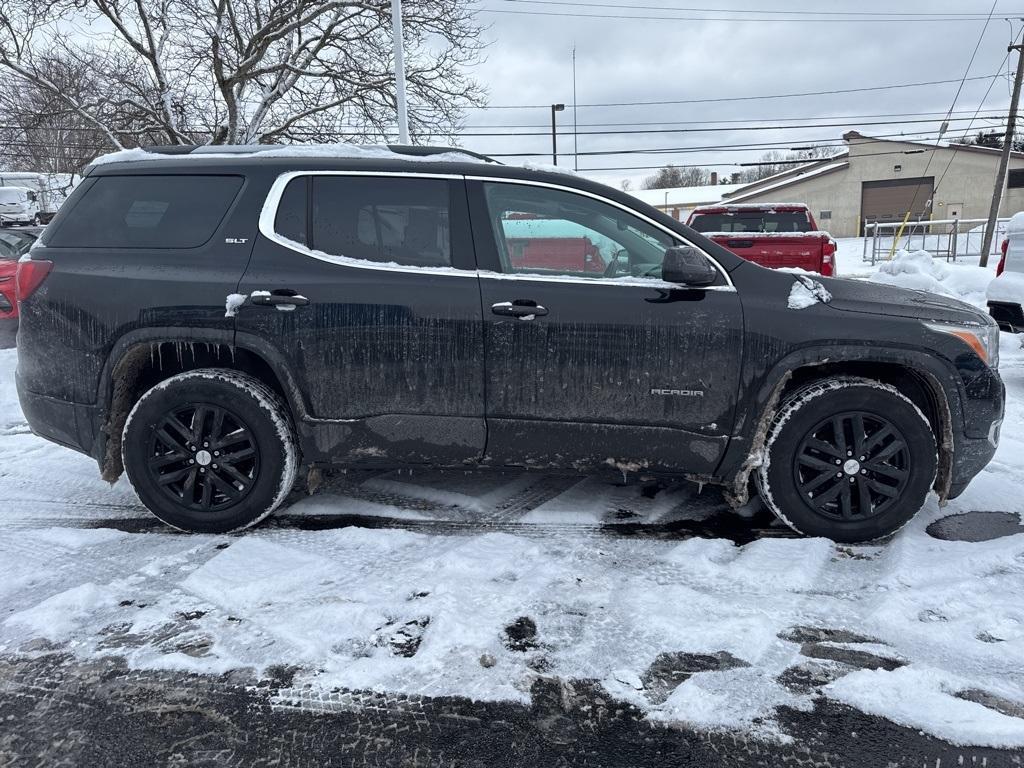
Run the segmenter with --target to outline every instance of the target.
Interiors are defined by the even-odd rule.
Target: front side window
[[[312,199],[309,247],[326,254],[380,263],[391,263],[405,266],[438,267],[451,266],[450,215],[450,188],[447,180],[323,175],[312,177],[311,195]],[[294,217],[282,221],[279,207],[277,227],[286,226]],[[278,229],[280,233],[300,242],[307,242]]]
[[[206,243],[214,234],[241,188],[244,179],[237,176],[181,175],[132,175],[98,177],[50,237],[47,245],[59,247],[100,248],[194,248]]]
[[[503,272],[590,278],[645,277],[660,279],[665,250],[676,243],[670,236],[639,218],[611,205],[582,195],[541,187],[501,183],[484,183],[485,195]]]

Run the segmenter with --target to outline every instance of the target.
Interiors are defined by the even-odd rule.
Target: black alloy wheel
[[[774,414],[765,439],[762,462],[754,474],[760,494],[767,507],[788,526],[805,535],[826,537],[845,543],[872,541],[894,534],[922,508],[934,484],[939,464],[938,445],[929,419],[911,399],[890,384],[853,376],[839,376],[812,382],[790,393]]]
[[[793,467],[794,479],[798,488],[815,510],[824,517],[840,520],[867,519],[883,513],[899,500],[910,475],[910,458],[907,442],[897,426],[879,415],[862,411],[841,413],[821,421],[808,432],[799,445]]]
[[[293,485],[301,460],[288,407],[278,393],[248,373],[227,369],[203,368],[179,373],[154,385],[137,400],[122,429],[121,452],[125,471],[141,501],[157,518],[180,530],[205,533],[227,533],[257,524],[284,502]]]
[[[242,501],[250,492],[259,474],[260,466],[259,448],[250,429],[239,415],[221,406],[205,404],[192,404],[170,411],[158,421],[152,434],[148,463],[148,468],[156,484],[176,501],[190,509],[204,512],[221,510]]]

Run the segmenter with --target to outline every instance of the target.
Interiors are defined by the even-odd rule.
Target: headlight
[[[947,324],[925,323],[926,327],[934,331],[957,337],[971,348],[980,359],[992,368],[998,368],[1000,335],[998,326],[993,322],[980,326],[967,326]]]

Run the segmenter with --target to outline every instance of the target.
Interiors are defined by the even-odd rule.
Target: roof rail
[[[326,146],[313,144],[303,145],[260,144],[238,145],[208,145],[161,145],[140,147],[144,152],[164,155],[207,154],[256,154],[289,146],[309,147]],[[425,146],[417,145],[396,145],[350,145],[358,148],[387,150],[396,154],[414,157],[422,157],[450,153],[463,154],[486,162],[500,164],[491,157],[472,151],[456,147]]]

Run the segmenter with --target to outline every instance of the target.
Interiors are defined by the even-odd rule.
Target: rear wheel
[[[899,529],[920,510],[933,484],[937,466],[937,445],[928,420],[912,402],[893,387],[862,378],[837,378],[821,381],[799,391],[784,403],[769,429],[764,462],[756,476],[761,495],[768,507],[792,528],[807,535],[824,536],[840,542],[868,541],[888,535]]]
[[[179,374],[154,386],[139,399],[125,423],[122,447],[123,460],[128,477],[143,503],[161,520],[174,527],[195,532],[220,533],[250,527],[269,515],[292,489],[298,465],[295,442],[285,405],[274,392],[252,376],[225,369],[202,369]]]

